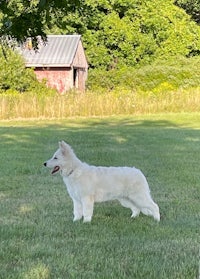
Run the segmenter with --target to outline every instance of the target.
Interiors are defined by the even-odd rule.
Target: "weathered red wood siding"
[[[62,93],[72,88],[73,88],[73,72],[71,68],[62,67],[56,68],[58,67],[53,67],[49,68],[35,68],[35,72],[37,77],[39,81],[41,81],[45,78],[47,82],[47,86],[52,87],[50,88],[55,88],[58,92]]]

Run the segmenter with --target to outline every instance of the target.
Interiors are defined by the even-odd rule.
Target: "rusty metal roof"
[[[34,50],[27,47],[27,45],[21,50],[22,54],[25,59],[26,65],[28,67],[70,67],[72,64],[81,36],[79,35],[48,35],[47,38],[47,43],[45,44],[42,42],[39,43],[39,47],[37,51],[34,51]]]

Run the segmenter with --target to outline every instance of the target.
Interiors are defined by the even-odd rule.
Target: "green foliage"
[[[12,89],[21,92],[27,91],[30,87],[30,83],[36,82],[36,78],[34,73],[33,70],[29,69],[25,69],[24,62],[21,56],[17,54],[10,49],[6,49],[2,47],[0,50],[0,62],[1,66],[0,73],[0,91],[4,90]]]
[[[1,18],[0,27],[1,27],[0,32],[0,37],[3,38],[7,36],[16,38],[21,44],[28,37],[32,37],[33,41],[33,46],[36,47],[37,43],[36,37],[39,33],[45,40],[45,34],[43,29],[45,14],[43,10],[43,5],[40,4],[44,1],[36,0],[31,1],[25,0],[11,0],[7,1],[0,1],[0,20]]]
[[[89,0],[85,0],[73,10],[65,16],[62,12],[52,19],[55,27],[56,21],[62,23],[58,29],[48,30],[53,33],[61,31],[70,32],[70,31],[82,34],[84,45],[85,46],[89,62],[91,67],[100,67],[109,70],[109,69],[120,68],[125,65],[130,66],[142,65],[150,63],[160,57],[168,57],[180,55],[189,56],[198,54],[200,50],[200,28],[193,22],[190,19],[183,10],[174,5],[172,1],[149,0],[141,1],[133,0],[129,1],[123,0],[120,1],[116,0],[111,2],[106,0],[97,2]]]
[[[189,15],[191,15],[194,20],[199,24],[200,24],[200,1],[198,0],[175,0],[175,4],[180,7],[184,9]]]
[[[175,59],[177,60],[171,59],[167,60],[158,60],[150,65],[139,67],[141,68],[126,67],[109,71],[98,69],[90,70],[89,75],[88,84],[88,88],[91,90],[108,91],[119,88],[123,88],[129,90],[133,92],[141,91],[146,92],[155,92],[159,93],[165,91],[197,87],[199,86],[200,72],[199,63],[200,65],[200,57],[187,58],[181,57]]]
[[[2,46],[0,49],[0,66],[1,64],[0,71],[0,93],[5,93],[11,95],[11,94],[15,95],[19,93],[30,91],[34,91],[34,94],[41,94],[41,92],[46,93],[50,93],[54,90],[47,89],[45,82],[41,83],[37,79],[33,69],[27,68],[26,70],[24,61],[21,56],[15,51],[9,48]]]
[[[200,50],[200,28],[192,22],[182,9],[176,7],[171,0],[166,1],[154,0],[156,1],[147,0],[139,2],[135,0],[127,1],[115,1],[111,2],[106,0],[98,2],[86,0],[82,4],[69,14],[65,15],[63,13],[59,13],[56,19],[52,18],[55,26],[56,22],[62,22],[59,29],[48,30],[54,33],[59,31],[74,32],[82,34],[89,62],[91,67],[100,67],[108,70],[125,66],[135,66],[139,64],[147,64],[160,57],[168,57],[180,55],[188,56],[197,54]]]
[[[134,0],[103,0],[99,1],[91,0],[62,1],[56,0],[37,0],[33,1],[21,0],[0,1],[0,16],[1,36],[8,35],[12,37],[16,37],[18,41],[23,41],[28,37],[36,37],[39,33],[44,39],[46,33],[62,34],[77,33],[81,34],[87,54],[89,63],[92,68],[97,67],[108,69],[120,68],[125,65],[130,66],[142,65],[150,63],[159,57],[169,57],[179,55],[189,56],[199,54],[200,50],[200,27],[193,22],[183,9],[178,8],[171,0],[146,0],[142,1]],[[33,46],[36,47],[37,41],[33,40]]]

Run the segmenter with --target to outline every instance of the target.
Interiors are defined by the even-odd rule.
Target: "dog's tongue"
[[[59,171],[60,167],[59,166],[55,166],[51,173],[52,174],[54,174]]]

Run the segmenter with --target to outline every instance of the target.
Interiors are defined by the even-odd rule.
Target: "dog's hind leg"
[[[156,221],[160,221],[160,217],[159,208],[157,204],[152,201],[152,202],[141,209],[141,210],[143,214],[153,216],[153,217]]]
[[[73,204],[74,208],[73,213],[74,213],[74,217],[73,221],[77,221],[81,219],[83,215],[83,211],[81,202],[77,201],[78,200],[73,199]]]
[[[147,195],[147,193],[143,195],[136,195],[129,198],[133,201],[143,214],[153,216],[154,219],[158,221],[160,221],[160,217],[159,208],[157,204],[153,201],[149,193]]]
[[[121,204],[123,206],[127,208],[130,208],[132,212],[132,213],[131,217],[134,218],[138,216],[140,212],[140,209],[135,206],[132,201],[131,201],[127,199],[119,199],[119,201]]]
[[[94,200],[93,196],[87,196],[83,198],[82,198],[83,214],[83,221],[84,223],[89,222],[91,222],[92,217],[93,213],[94,204]]]

